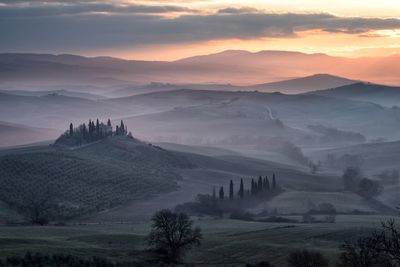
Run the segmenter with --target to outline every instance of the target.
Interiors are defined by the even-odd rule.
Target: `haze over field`
[[[0,0],[0,194],[0,266],[157,266],[161,265],[279,267],[328,267],[332,266],[387,267],[400,266],[399,254],[400,159],[400,6],[392,1],[328,1],[306,0],[297,1],[175,0],[130,0],[18,1]]]

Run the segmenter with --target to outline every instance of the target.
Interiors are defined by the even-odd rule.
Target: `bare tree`
[[[382,222],[382,226],[380,230],[375,230],[372,234],[366,237],[362,237],[352,242],[347,242],[342,246],[343,252],[340,257],[338,266],[355,267],[363,266],[364,267],[383,267],[400,266],[400,233],[399,229],[396,225],[394,220],[389,220],[386,222]]]
[[[54,196],[49,189],[39,191],[33,191],[27,192],[21,196],[20,204],[20,208],[26,215],[31,223],[34,224],[44,225],[48,223],[50,219],[52,212],[56,205],[54,201],[55,197]]]
[[[186,213],[175,213],[168,209],[164,209],[155,214],[152,219],[153,222],[151,231],[148,237],[148,244],[157,255],[161,257],[161,260],[167,263],[172,264],[180,262],[185,252],[195,246],[199,246],[202,236],[200,228],[197,227],[193,228],[193,222]]]

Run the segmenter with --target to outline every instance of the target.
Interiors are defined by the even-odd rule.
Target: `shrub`
[[[378,195],[382,192],[383,188],[378,181],[365,178],[359,181],[357,193],[361,196],[367,199],[373,198],[374,197]]]

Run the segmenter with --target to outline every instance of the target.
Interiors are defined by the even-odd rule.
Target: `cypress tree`
[[[98,118],[96,121],[96,135],[99,136],[100,136],[100,126]]]
[[[233,200],[234,196],[234,185],[232,180],[230,180],[229,195],[229,199],[232,200]]]
[[[270,185],[268,177],[266,175],[265,180],[265,191],[269,191],[270,189]]]
[[[120,134],[123,135],[125,134],[125,127],[123,122],[121,119],[120,130]]]
[[[92,134],[92,123],[90,119],[88,125],[88,131],[90,137]]]
[[[242,199],[243,199],[244,195],[244,190],[243,179],[241,178],[239,191],[238,192],[239,197]]]
[[[85,122],[82,126],[82,136],[85,141],[87,141],[87,128]]]
[[[110,119],[108,119],[107,124],[107,126],[111,127],[111,123]]]
[[[224,191],[223,186],[221,186],[219,192],[219,198],[220,200],[224,200]]]
[[[254,195],[255,195],[256,192],[255,189],[256,186],[255,185],[254,179],[252,179],[251,182],[251,194]]]
[[[119,126],[117,124],[116,129],[116,134],[118,137],[119,133]]]
[[[263,192],[263,185],[262,178],[263,177],[259,176],[257,188],[257,191],[260,192],[258,193]]]
[[[272,184],[272,190],[275,190],[276,188],[276,182],[275,173],[273,173]]]
[[[73,136],[73,125],[74,124],[70,123],[69,132],[69,136]]]

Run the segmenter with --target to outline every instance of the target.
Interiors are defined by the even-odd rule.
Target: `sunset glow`
[[[70,2],[58,0],[49,2],[35,1],[0,1],[1,26],[0,30],[4,37],[0,49],[4,52],[21,52],[28,51],[59,53],[77,53],[90,56],[108,55],[130,59],[155,60],[174,60],[190,56],[213,53],[231,49],[252,51],[269,50],[285,50],[309,53],[324,53],[335,56],[355,57],[392,55],[400,52],[400,2],[396,0],[375,1],[345,0],[326,1],[310,0],[250,0],[245,2],[237,0],[182,0],[166,1],[162,0],[140,1],[135,0],[91,1],[76,1]],[[10,28],[6,31],[7,24]]]

